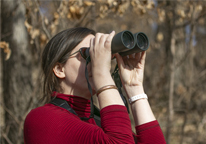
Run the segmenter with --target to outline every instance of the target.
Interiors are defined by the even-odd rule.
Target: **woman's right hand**
[[[95,38],[91,39],[90,44],[90,52],[89,50],[91,61],[91,65],[93,81],[95,86],[95,89],[97,89],[107,84],[108,84],[112,82],[107,82],[108,75],[109,76],[111,77],[110,71],[111,67],[111,45],[112,39],[115,34],[115,32],[114,31],[109,34],[96,33]]]

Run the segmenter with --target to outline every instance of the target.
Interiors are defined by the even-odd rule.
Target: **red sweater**
[[[79,119],[79,117],[90,117],[90,101],[80,97],[62,94],[58,94],[57,97],[66,100],[69,104],[75,111],[79,115],[77,116],[71,113],[65,109],[51,104],[46,104],[43,106],[32,110],[27,116],[25,120],[24,127],[24,135],[25,143],[28,144],[85,144],[102,143],[108,144],[113,143],[111,144],[121,143],[126,144],[126,143],[130,144],[134,143],[133,134],[131,128],[131,123],[128,115],[127,110],[124,106],[116,105],[109,106],[104,108],[100,111],[101,117],[101,124],[102,128],[98,127],[95,123],[94,119],[90,119],[86,122]],[[157,121],[153,121],[136,127],[137,136],[136,136],[138,144],[165,144],[164,136]]]

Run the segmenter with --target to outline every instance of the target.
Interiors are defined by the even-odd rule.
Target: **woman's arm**
[[[24,125],[24,136],[25,144],[65,144],[69,143],[74,144],[110,144],[110,143],[114,144],[118,144],[122,143],[127,144],[133,144],[134,140],[132,136],[130,120],[128,115],[127,110],[124,106],[117,105],[109,106],[104,108],[100,111],[101,115],[101,120],[102,128],[101,128],[94,124],[85,122],[80,119],[75,115],[69,112],[65,109],[51,104],[46,104],[45,106],[39,107],[31,111],[27,116]]]
[[[94,85],[96,92],[103,87],[109,85],[115,85],[110,73],[111,65],[111,42],[113,37],[115,33],[113,32],[109,34],[105,34],[97,33],[94,38],[90,40],[90,50],[91,64],[93,80]],[[143,84],[143,77],[144,69],[146,54],[145,52],[141,53],[137,53],[123,58],[120,55],[116,54],[117,59],[120,71],[121,78],[125,89],[127,93],[128,98],[131,98],[133,96],[144,93]],[[147,99],[142,99],[132,103],[131,106],[136,126],[142,124],[155,120],[155,118],[152,112],[149,104]],[[116,89],[109,89],[101,92],[98,96],[100,107],[100,109],[110,105],[124,105],[119,93]]]
[[[124,88],[127,94],[128,98],[130,98],[136,95],[142,94],[146,93],[144,91],[143,84],[144,68],[145,64],[146,52],[141,52],[143,53],[136,53],[122,58],[120,55],[116,54],[116,56],[118,64],[120,71],[120,75],[123,85]],[[147,99],[140,99],[131,103],[131,107],[134,119],[136,126],[156,120],[155,119],[155,118]]]
[[[97,91],[103,87],[106,86],[111,85],[115,85],[110,73],[111,65],[111,42],[115,33],[114,31],[109,34],[105,34],[99,33],[96,34],[94,39],[91,39],[90,46],[90,50],[91,64],[93,81],[96,92]],[[107,106],[114,105],[124,105],[124,104],[117,89],[109,89],[101,92],[98,96],[99,103],[100,105],[100,109],[101,109]]]
[[[104,34],[99,34],[101,33],[96,34],[95,39],[91,39],[90,46],[90,51],[91,63],[93,82],[96,92],[103,87],[109,85],[115,85],[110,73],[111,65],[111,42],[114,35],[114,31],[108,35]],[[128,99],[136,95],[144,93],[143,84],[143,78],[144,66],[146,54],[144,51],[143,53],[139,53],[131,55],[127,57],[122,58],[120,55],[116,54],[117,61],[119,66],[121,79],[124,87],[127,93]],[[142,125],[155,120],[155,118],[148,102],[147,99],[141,99],[132,103],[131,104],[132,111],[136,126]],[[119,93],[116,89],[109,89],[101,92],[98,96],[99,103],[100,105],[100,109],[106,108],[106,107],[114,105],[124,105]],[[136,137],[141,142],[141,138],[144,138],[140,135]],[[129,133],[127,138],[132,139],[131,135]],[[112,126],[107,128],[111,128],[111,132],[114,130]],[[128,126],[128,128],[130,127],[132,126]],[[118,121],[118,116],[117,119]]]
[[[155,118],[148,101],[147,98],[142,98],[144,99],[139,99],[131,103],[131,107],[136,127],[136,131],[137,135],[136,136],[138,143],[142,144],[146,143],[159,144],[166,144],[163,134],[159,125]],[[118,64],[120,71],[120,76],[125,90],[129,99],[137,95],[145,94],[143,86],[144,67],[145,65],[146,52],[141,52],[143,53],[138,53],[125,57],[122,58],[120,55],[116,54],[116,56]]]
[[[156,120],[156,119],[151,109],[150,105],[148,101],[148,99],[143,98],[145,99],[140,99],[130,104],[131,108],[135,123],[136,126]],[[131,97],[136,95],[143,94],[145,93],[143,89],[143,86],[133,86],[132,89],[135,89],[133,90],[130,89],[132,88],[128,86],[125,86],[125,88],[127,91],[128,97],[131,98]]]

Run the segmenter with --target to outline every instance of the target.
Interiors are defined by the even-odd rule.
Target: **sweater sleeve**
[[[27,117],[25,121],[24,128],[24,138],[26,144],[48,144],[46,143],[53,144],[59,143],[64,144],[69,143],[82,144],[82,143],[86,144],[99,143],[103,144],[114,143],[112,144],[122,143],[126,144],[127,143],[131,144],[135,142],[134,141],[131,128],[131,124],[126,108],[123,106],[117,105],[109,106],[104,108],[100,111],[101,115],[101,121],[102,129],[96,125],[82,121],[76,116],[72,114],[66,110],[62,108],[54,106],[49,106],[42,108],[38,108],[30,112]]]
[[[136,128],[136,133],[137,133],[136,137],[138,142],[138,144],[166,144],[162,131],[159,125],[158,121],[154,120],[156,121],[154,121],[138,126],[134,127]]]

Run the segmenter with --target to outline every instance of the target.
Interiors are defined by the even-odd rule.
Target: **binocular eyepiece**
[[[111,48],[112,54],[118,53],[122,56],[130,55],[131,54],[140,52],[145,51],[149,48],[149,40],[147,36],[142,32],[136,33],[134,34],[127,30],[125,30],[115,35],[112,40]],[[87,49],[84,54],[86,58],[87,57],[89,56],[89,49]]]

